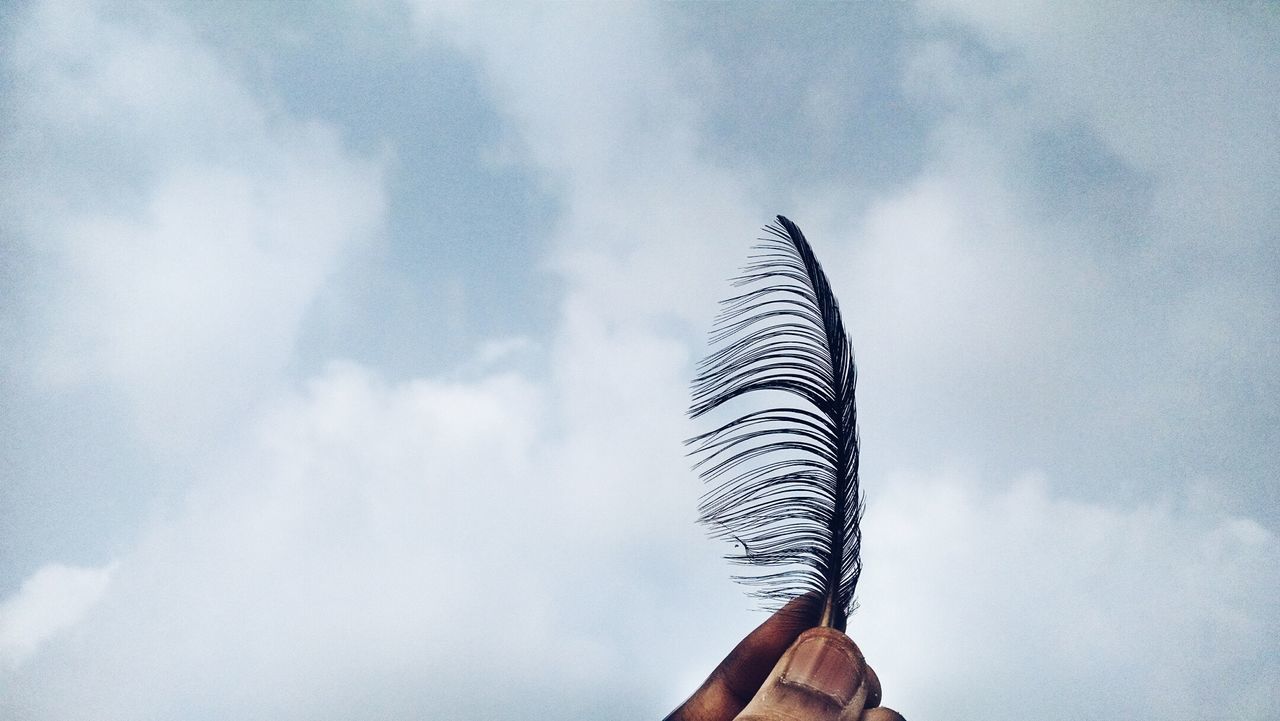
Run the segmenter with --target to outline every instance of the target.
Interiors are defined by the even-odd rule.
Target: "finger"
[[[866,696],[865,707],[869,709],[879,706],[882,699],[882,694],[880,682],[877,675],[872,667],[865,665],[864,684],[867,691]]]
[[[879,706],[881,699],[881,687],[878,677],[873,668],[866,664],[864,657],[863,662],[864,670],[861,684],[853,701],[846,706],[840,717],[841,721],[865,721],[864,712]]]
[[[842,633],[830,628],[814,628],[801,633],[796,642],[782,657],[756,695],[738,717],[736,721],[790,721],[797,718],[812,721],[839,721],[843,719],[857,719],[865,705],[869,690],[865,682],[865,667],[862,655],[854,642]]]
[[[717,667],[703,684],[687,701],[666,717],[665,721],[730,721],[739,713],[756,693],[779,659],[805,628],[812,626],[818,610],[817,598],[810,594],[792,600],[744,638]]]
[[[878,707],[876,708],[870,708],[864,711],[860,717],[860,721],[906,721],[903,717],[895,711],[887,708]]]

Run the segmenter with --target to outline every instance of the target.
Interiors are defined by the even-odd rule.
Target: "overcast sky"
[[[1278,718],[1280,713],[1280,15],[1273,4],[910,3],[480,6],[364,0],[349,5],[41,2],[0,4],[0,716],[21,721],[147,719],[659,719],[762,617],[693,520],[700,487],[684,456],[686,390],[718,300],[764,224],[781,212],[801,224],[828,270],[858,352],[866,509],[860,607],[848,627],[883,680],[886,703],[913,719]]]

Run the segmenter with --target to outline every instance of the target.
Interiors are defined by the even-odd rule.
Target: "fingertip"
[[[860,717],[860,721],[906,721],[899,713],[891,709],[880,707],[875,708],[870,708],[864,711]]]
[[[864,681],[867,691],[866,708],[873,708],[879,706],[882,699],[882,691],[880,682],[877,675],[872,667],[868,664],[864,664]]]

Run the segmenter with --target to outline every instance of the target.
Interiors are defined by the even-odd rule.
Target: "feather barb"
[[[862,500],[858,476],[859,442],[855,396],[857,373],[852,349],[827,278],[799,227],[781,215],[768,226],[741,274],[732,283],[742,291],[724,301],[709,339],[714,349],[699,365],[692,386],[690,416],[697,419],[734,400],[755,405],[733,419],[688,440],[700,476],[709,486],[701,499],[699,519],[715,538],[734,541],[740,549],[726,558],[756,571],[734,577],[754,587],[754,594],[774,607],[797,595],[812,594],[823,599],[819,624],[843,630],[854,603],[854,594],[861,569],[860,557]]]

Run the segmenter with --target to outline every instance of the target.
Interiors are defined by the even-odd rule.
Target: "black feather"
[[[711,336],[713,352],[701,362],[692,385],[691,417],[697,418],[734,399],[761,391],[767,407],[745,411],[732,421],[688,440],[702,479],[710,485],[700,502],[700,519],[715,537],[736,542],[740,549],[726,557],[733,562],[754,567],[758,572],[735,578],[756,587],[755,594],[774,606],[808,592],[823,599],[819,624],[844,630],[861,569],[860,553],[862,501],[858,482],[859,444],[855,398],[856,366],[836,301],[820,265],[798,226],[779,215],[734,283],[744,291],[724,301]]]

